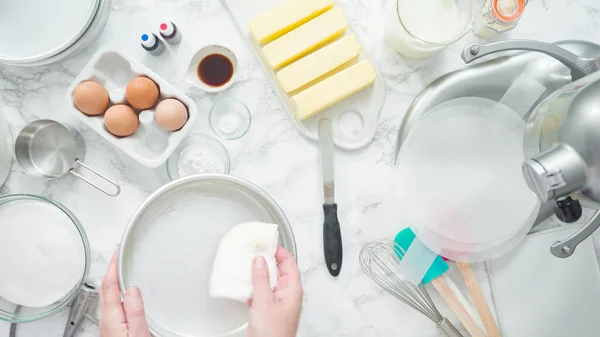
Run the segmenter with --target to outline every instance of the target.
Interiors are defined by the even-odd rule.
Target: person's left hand
[[[121,301],[121,296],[118,275],[117,259],[118,253],[118,246],[112,257],[106,274],[102,283],[100,294],[100,337],[151,337],[145,316],[143,301],[139,289],[135,287],[131,287],[126,290],[123,303]]]

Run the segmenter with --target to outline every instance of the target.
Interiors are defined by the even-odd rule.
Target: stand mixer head
[[[526,159],[523,165],[524,178],[531,189],[543,202],[555,200],[554,212],[561,221],[571,223],[580,219],[582,215],[582,203],[597,211],[582,229],[565,240],[555,243],[550,250],[555,256],[563,258],[571,256],[578,244],[594,232],[600,225],[600,71],[600,58],[582,58],[558,46],[537,41],[517,40],[509,40],[482,45],[476,43],[468,45],[464,50],[462,56],[464,61],[468,63],[483,56],[506,50],[526,50],[542,52],[557,59],[570,69],[573,82],[555,92],[542,101],[533,111],[528,120],[524,143],[524,151]]]

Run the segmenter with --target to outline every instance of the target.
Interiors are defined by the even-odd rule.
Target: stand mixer
[[[578,245],[600,227],[600,71],[600,58],[583,58],[555,45],[536,41],[522,40],[509,40],[482,45],[474,42],[464,49],[462,57],[465,62],[469,63],[481,57],[502,51],[517,50],[537,51],[553,57],[569,68],[573,82],[554,92],[535,107],[529,116],[523,145],[526,159],[523,165],[523,174],[530,189],[544,202],[555,201],[554,212],[559,219],[566,223],[573,223],[582,217],[582,205],[596,210],[591,218],[583,228],[565,240],[557,242],[551,246],[552,255],[562,258],[571,256]]]

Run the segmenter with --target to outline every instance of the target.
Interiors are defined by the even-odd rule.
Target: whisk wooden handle
[[[484,333],[459,301],[442,277],[437,277],[439,278],[434,279],[431,283],[451,309],[472,337],[487,337]]]
[[[461,262],[457,262],[457,264],[475,305],[487,332],[489,337],[502,337],[501,333],[496,323],[486,300],[470,265],[469,263]]]

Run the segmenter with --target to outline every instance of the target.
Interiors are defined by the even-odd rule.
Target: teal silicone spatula
[[[472,337],[487,337],[474,319],[467,311],[454,292],[442,275],[450,268],[441,256],[437,255],[426,271],[421,281],[423,285],[431,283],[460,321]],[[436,254],[430,251],[422,251],[427,248],[417,239],[415,233],[409,228],[405,228],[396,235],[394,242],[403,250],[396,250],[399,259],[403,260],[405,256],[413,261],[418,261],[419,257],[423,257],[423,261],[432,261],[424,255],[432,254]],[[408,255],[414,253],[410,249],[413,244],[420,250],[420,254],[414,258]],[[417,266],[420,268],[428,268],[425,266]]]
[[[437,278],[449,270],[449,266],[441,256],[437,255],[434,259],[432,263],[427,270],[421,281],[423,285],[430,283]],[[394,240],[397,245],[406,253],[416,238],[416,236],[410,228],[406,228],[397,234]],[[401,261],[404,257],[400,252],[396,252]],[[436,254],[430,251],[429,251],[430,254]]]

